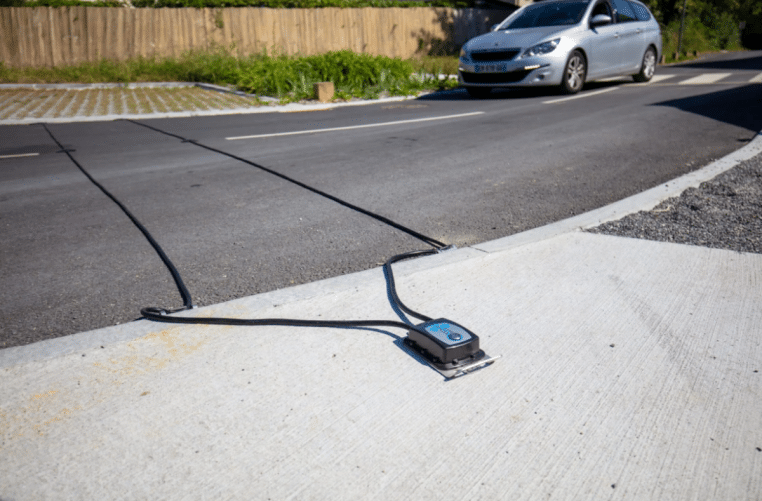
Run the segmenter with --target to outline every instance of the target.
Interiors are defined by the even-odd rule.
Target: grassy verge
[[[139,8],[212,8],[245,7],[290,8],[323,8],[327,7],[350,8],[356,8],[373,7],[377,8],[400,7],[438,7],[469,8],[474,7],[474,0],[131,0],[132,6]],[[124,3],[116,0],[0,0],[0,7],[61,7],[66,6],[125,7]]]
[[[334,83],[337,99],[372,98],[382,95],[411,95],[423,91],[454,87],[456,83],[428,77],[427,73],[455,72],[457,65],[457,58],[428,58],[421,60],[404,60],[343,51],[332,52],[320,55],[300,57],[262,54],[240,57],[234,55],[234,48],[226,49],[219,48],[208,52],[189,52],[178,58],[139,58],[121,62],[103,60],[97,63],[85,63],[74,66],[47,68],[11,68],[0,63],[0,83],[94,83],[113,82],[117,83],[177,81],[200,82],[229,86],[248,93],[276,97],[286,102],[310,99],[313,94],[313,83],[329,81]]]

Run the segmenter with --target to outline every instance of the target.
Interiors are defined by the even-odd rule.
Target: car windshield
[[[500,27],[501,30],[570,25],[574,25],[580,22],[587,6],[589,2],[553,2],[555,3],[537,4],[525,8],[522,13],[508,24]]]

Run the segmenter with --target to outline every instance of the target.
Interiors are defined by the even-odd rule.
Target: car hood
[[[492,49],[491,50],[511,48],[526,48],[531,47],[550,38],[554,35],[561,35],[571,31],[576,27],[564,26],[560,27],[556,26],[551,27],[533,28],[510,30],[504,30],[486,33],[471,40],[463,47],[468,51]]]

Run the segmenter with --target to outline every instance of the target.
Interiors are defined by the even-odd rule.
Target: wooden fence
[[[229,46],[234,43],[239,54],[259,53],[264,50],[306,55],[344,49],[378,55],[407,58],[417,54],[450,51],[472,37],[487,31],[491,25],[503,19],[510,11],[438,8],[282,9],[252,8],[200,9],[191,8],[171,9],[143,9],[87,7],[31,8],[0,7],[0,58],[7,66],[56,66],[98,61],[103,58],[121,60],[138,56],[177,56],[190,49],[207,49],[216,45]]]

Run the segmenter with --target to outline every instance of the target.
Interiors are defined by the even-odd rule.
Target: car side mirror
[[[610,24],[614,21],[611,17],[605,14],[598,14],[592,18],[591,23],[590,23],[592,27],[596,27]]]

